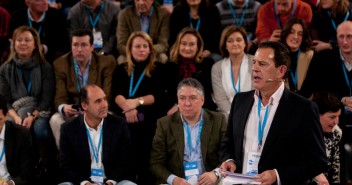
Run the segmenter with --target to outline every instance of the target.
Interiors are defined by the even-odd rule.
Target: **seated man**
[[[95,85],[89,85],[81,89],[81,106],[84,113],[70,122],[64,123],[61,130],[60,149],[60,159],[59,157],[60,166],[63,170],[63,180],[74,184],[89,185],[93,184],[120,185],[136,185],[125,179],[127,175],[129,146],[130,140],[129,133],[126,121],[120,117],[115,117],[108,114],[108,107],[107,96],[101,88]]]
[[[53,115],[50,121],[50,125],[57,145],[59,147],[60,128],[63,123],[68,120],[71,119],[79,114],[79,110],[78,101],[81,87],[82,87],[88,84],[94,84],[102,88],[107,95],[110,95],[112,74],[116,65],[116,60],[111,56],[102,56],[93,51],[93,33],[89,30],[77,30],[72,33],[72,40],[71,38],[72,46],[72,51],[65,55],[59,58],[54,62],[54,66],[56,79],[56,92],[54,102],[58,112]]]
[[[214,184],[217,180],[219,176],[218,169],[216,169],[219,158],[218,154],[221,140],[224,136],[226,131],[226,122],[225,118],[222,114],[210,111],[202,108],[204,101],[204,90],[200,82],[192,78],[182,80],[178,85],[177,91],[179,111],[169,116],[166,116],[158,120],[156,133],[153,141],[150,162],[151,171],[157,179],[157,184],[163,183],[174,184],[185,184],[187,182],[191,184]],[[192,170],[198,172],[193,176],[187,174]],[[193,165],[196,167],[188,168]]]
[[[8,110],[7,105],[3,97],[0,96],[0,184],[15,185],[24,185],[31,184],[31,179],[33,176],[33,164],[31,160],[32,158],[32,138],[29,130],[24,127],[18,125],[6,120],[7,120],[7,114]]]

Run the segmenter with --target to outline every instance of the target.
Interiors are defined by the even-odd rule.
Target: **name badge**
[[[92,168],[91,171],[91,181],[92,181],[97,184],[102,185],[104,184],[104,170],[100,168]]]
[[[93,41],[94,45],[94,49],[101,49],[103,47],[103,43],[102,32],[98,31],[94,31],[96,32],[93,32],[94,42]]]
[[[248,161],[246,161],[247,168],[245,169],[247,169],[246,174],[249,175],[254,175],[258,174],[258,164],[260,159],[261,153],[262,152],[249,152],[248,155]]]
[[[198,163],[195,161],[191,162],[185,162],[184,165],[186,181],[192,185],[197,185],[198,181],[199,175]]]

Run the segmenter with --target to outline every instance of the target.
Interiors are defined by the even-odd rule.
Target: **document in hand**
[[[244,174],[234,173],[227,171],[223,172],[228,175],[223,179],[222,184],[222,185],[226,185],[243,184],[260,184],[260,182],[256,182],[254,179],[259,178],[255,175],[248,175]]]

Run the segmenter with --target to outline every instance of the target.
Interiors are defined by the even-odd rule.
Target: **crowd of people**
[[[346,159],[351,158],[344,148],[352,145],[352,4],[347,0],[158,0],[0,0],[0,185],[82,184],[133,185],[170,184],[174,185],[221,184],[226,171],[253,175],[256,182],[260,184],[296,185],[316,182],[320,185],[352,184],[352,170]]]

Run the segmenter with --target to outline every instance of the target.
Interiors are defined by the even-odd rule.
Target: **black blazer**
[[[32,179],[34,175],[33,172],[34,168],[32,158],[33,151],[32,148],[32,138],[29,130],[24,127],[18,125],[8,121],[5,122],[6,126],[5,135],[5,146],[6,166],[9,173],[16,185],[28,185],[33,183]]]
[[[91,160],[88,139],[83,115],[82,115],[69,122],[64,123],[61,128],[60,147],[60,166],[63,171],[64,181],[73,182],[71,183],[78,184],[85,180],[90,180],[91,170]],[[127,178],[128,156],[130,140],[129,137],[129,132],[125,120],[120,117],[116,117],[109,114],[104,120],[103,125],[102,162],[104,166],[105,175],[108,180],[113,180],[117,182]]]
[[[300,96],[285,89],[281,98],[266,139],[258,166],[259,173],[268,170],[277,169],[282,184],[286,185],[290,184],[294,185],[305,184],[305,181],[325,171],[326,165],[326,158],[321,125],[319,122],[318,111],[316,105],[308,100]],[[237,94],[234,99],[229,117],[227,133],[221,145],[221,149],[220,156],[222,161],[229,159],[234,159],[237,169],[235,171],[241,173],[243,165],[243,143],[244,133],[248,118],[254,102],[254,91],[250,91]]]

